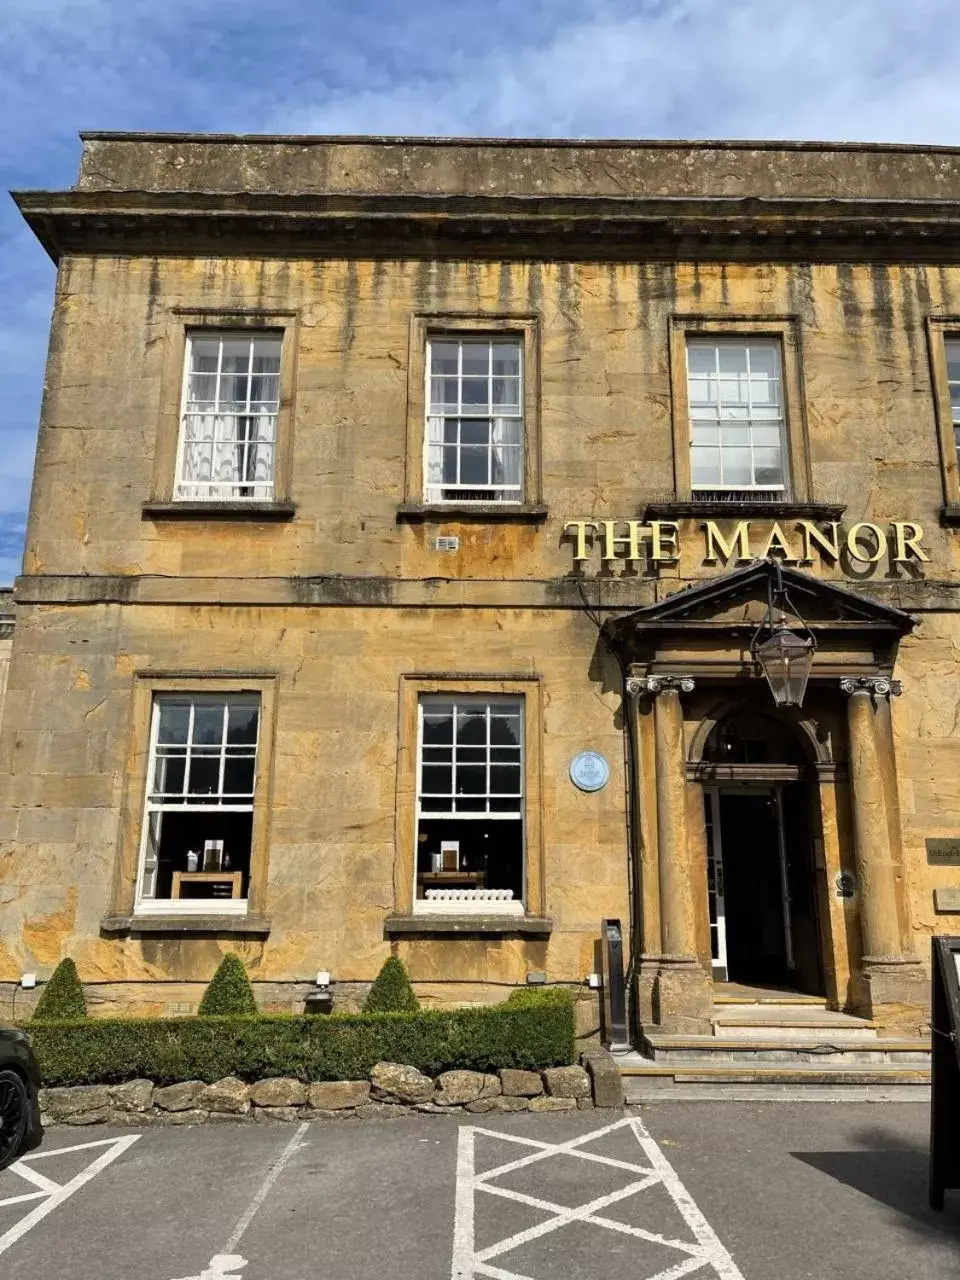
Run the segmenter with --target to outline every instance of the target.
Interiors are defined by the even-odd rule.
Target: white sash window
[[[428,339],[425,450],[425,502],[516,503],[523,501],[523,436],[522,339],[438,336]]]
[[[946,347],[948,377],[955,445],[959,462],[960,460],[960,340],[947,340]]]
[[[786,487],[785,436],[780,349],[776,341],[716,341],[696,339],[687,343],[687,376],[691,445],[691,484],[694,492],[768,491],[771,497],[781,496]]]
[[[174,498],[180,501],[271,501],[275,494],[277,427],[282,336],[275,334],[257,334],[196,332],[188,335],[180,432]]]
[[[524,852],[524,699],[477,696],[424,696],[419,702],[415,912],[496,915],[523,914]]]
[[[137,912],[245,913],[249,885],[255,787],[261,703],[257,695],[234,696],[158,694],[154,701],[136,907]]]

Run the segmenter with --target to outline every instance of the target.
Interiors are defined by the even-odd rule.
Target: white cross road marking
[[[111,1164],[141,1138],[140,1134],[52,1149],[25,1156],[9,1167],[8,1171],[15,1174],[39,1190],[0,1200],[0,1206],[35,1200],[42,1202],[0,1237],[0,1255],[6,1251],[51,1212]],[[84,1169],[66,1183],[60,1184],[34,1168],[33,1163],[37,1160],[89,1150],[101,1150],[100,1154]]]
[[[745,1280],[666,1157],[639,1119],[624,1119],[562,1143],[549,1143],[474,1126],[461,1126],[459,1133],[452,1270],[452,1280],[533,1280],[529,1276],[493,1265],[493,1260],[571,1223],[586,1224],[678,1251],[683,1257],[646,1280],[677,1280],[697,1272],[724,1280]],[[558,1156],[570,1156],[630,1174],[621,1188],[572,1208],[509,1189],[494,1182],[509,1173]],[[695,1239],[683,1240],[608,1218],[602,1212],[605,1208],[654,1187],[664,1187]],[[510,1235],[478,1251],[475,1245],[476,1198],[479,1193],[514,1201],[550,1215],[546,1221]],[[503,1163],[478,1175],[475,1170],[475,1144],[477,1135],[534,1149],[532,1153]],[[637,1163],[582,1150],[582,1146],[623,1128],[635,1135],[639,1147]]]

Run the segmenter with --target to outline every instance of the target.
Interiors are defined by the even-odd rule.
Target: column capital
[[[890,697],[902,695],[903,687],[901,680],[884,677],[847,677],[840,680],[840,689],[845,694],[866,693],[873,697]]]
[[[626,684],[627,693],[634,696],[643,697],[655,697],[662,692],[670,690],[687,693],[692,692],[695,687],[695,680],[692,676],[664,675],[657,674],[640,677],[628,677]]]

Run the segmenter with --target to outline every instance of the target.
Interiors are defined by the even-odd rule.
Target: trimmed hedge
[[[29,1029],[45,1086],[122,1082],[143,1077],[160,1084],[197,1079],[212,1082],[231,1074],[247,1081],[276,1076],[294,1077],[304,1081],[364,1079],[379,1060],[410,1064],[431,1075],[455,1068],[490,1071],[505,1067],[535,1069],[571,1063],[575,1058],[573,1005],[568,991],[553,990],[544,992],[519,991],[503,1004],[454,1010],[326,1016],[191,1017],[172,1019],[103,1019],[30,1025]]]
[[[75,963],[72,959],[66,958],[58,964],[53,974],[42,990],[33,1016],[36,1021],[49,1022],[84,1019],[87,1015],[85,997]]]
[[[237,1016],[256,1015],[258,1011],[252,987],[242,961],[233,953],[223,957],[199,1004],[198,1014],[208,1016]]]
[[[363,1007],[364,1013],[381,1012],[417,1012],[420,1006],[403,962],[398,957],[390,956],[384,963],[380,971],[372,984]]]

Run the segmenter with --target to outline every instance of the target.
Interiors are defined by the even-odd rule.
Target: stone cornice
[[[366,255],[372,257],[467,255],[487,259],[556,256],[594,260],[634,260],[641,247],[647,260],[782,260],[947,261],[960,257],[960,199],[783,198],[747,196],[675,197],[328,193],[306,194],[194,191],[136,191],[77,189],[57,192],[25,191],[13,193],[22,213],[52,258],[73,253],[194,255],[209,252],[266,257]]]

